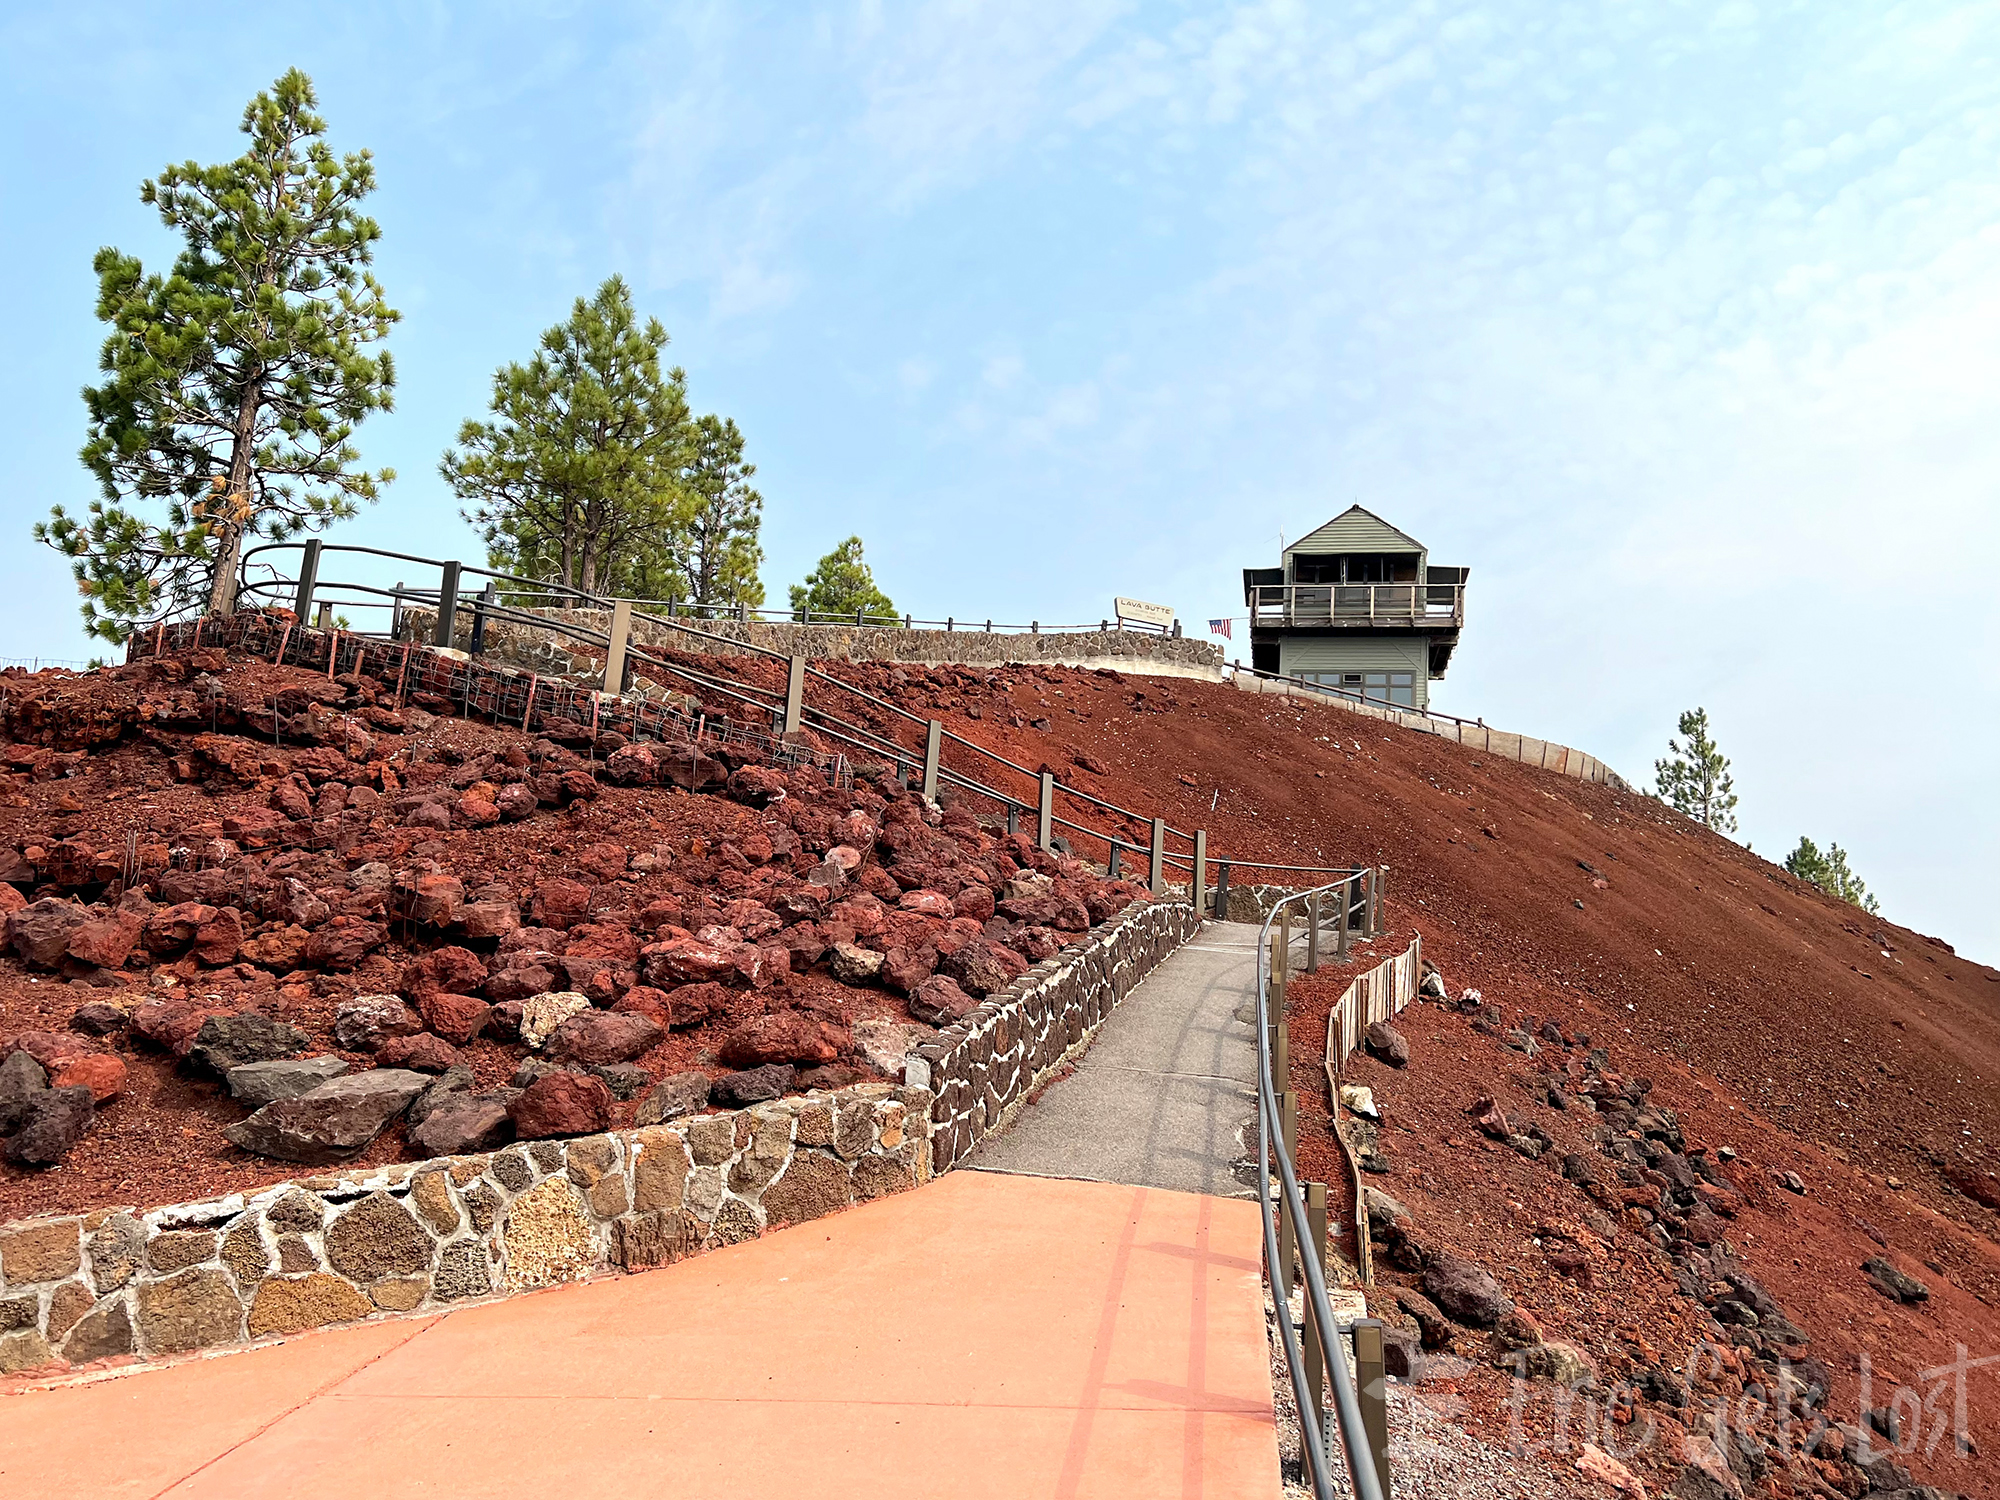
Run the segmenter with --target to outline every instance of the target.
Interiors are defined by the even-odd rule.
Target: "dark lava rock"
[[[710,1081],[704,1073],[690,1071],[672,1075],[658,1083],[642,1100],[637,1111],[635,1123],[640,1126],[654,1125],[695,1113],[706,1107],[710,1096]]]
[[[1906,1304],[1918,1303],[1929,1299],[1929,1289],[1924,1283],[1899,1270],[1882,1257],[1874,1257],[1863,1263],[1860,1268],[1873,1284],[1886,1295]]]
[[[203,1022],[189,1055],[194,1061],[216,1073],[225,1075],[233,1068],[246,1064],[292,1057],[310,1045],[310,1037],[292,1026],[252,1010],[230,1016],[211,1016]]]
[[[104,1002],[91,1002],[79,1007],[68,1022],[71,1029],[91,1036],[106,1036],[123,1029],[129,1024],[130,1016],[126,1011]]]
[[[406,1132],[412,1145],[425,1156],[452,1156],[487,1151],[506,1143],[515,1133],[508,1105],[512,1098],[511,1091],[498,1091],[507,1097],[452,1095]]]
[[[280,1059],[242,1064],[229,1070],[226,1080],[232,1097],[254,1108],[279,1100],[304,1094],[346,1073],[349,1065],[337,1056],[327,1055],[305,1059]]]
[[[48,1089],[47,1071],[28,1052],[18,1049],[9,1053],[0,1064],[0,1136],[9,1135],[19,1128],[29,1116],[34,1098]]]
[[[1386,1021],[1375,1021],[1368,1026],[1364,1034],[1364,1045],[1369,1054],[1392,1067],[1402,1068],[1407,1066],[1410,1054],[1406,1038]]]
[[[741,1106],[780,1098],[794,1086],[795,1071],[789,1064],[773,1063],[751,1069],[723,1074],[713,1080],[711,1086],[711,1100],[720,1105]]]
[[[58,1163],[89,1129],[94,1117],[94,1105],[89,1087],[79,1086],[39,1090],[31,1096],[24,1120],[15,1134],[4,1144],[5,1159],[25,1166],[46,1166]]]
[[[543,1055],[554,1061],[601,1066],[626,1063],[637,1058],[665,1039],[666,1032],[653,1020],[639,1013],[590,1010],[571,1017],[556,1028],[543,1047]]]
[[[1486,1270],[1474,1263],[1446,1253],[1433,1255],[1423,1274],[1422,1289],[1448,1316],[1467,1326],[1489,1328],[1514,1306],[1499,1284]]]
[[[223,1133],[232,1143],[260,1155],[309,1164],[329,1164],[353,1155],[380,1134],[431,1082],[424,1074],[398,1069],[373,1069],[336,1078],[307,1093],[265,1105],[243,1121],[226,1128]]]

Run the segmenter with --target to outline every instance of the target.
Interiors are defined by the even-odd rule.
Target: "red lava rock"
[[[334,1037],[339,1046],[348,1050],[371,1050],[391,1038],[412,1035],[423,1029],[423,1019],[397,997],[386,995],[363,995],[340,1006],[334,1023]]]
[[[508,964],[489,978],[483,988],[487,998],[497,1004],[522,1001],[559,988],[553,959],[548,955],[511,955]]]
[[[85,1087],[89,1089],[93,1101],[100,1104],[118,1095],[124,1088],[128,1074],[127,1064],[118,1055],[107,1053],[90,1053],[69,1058],[48,1069],[51,1088]]]
[[[931,916],[948,919],[956,914],[952,898],[943,895],[936,891],[927,889],[913,889],[903,894],[898,904],[901,910]]]
[[[613,881],[626,873],[630,859],[629,853],[623,845],[606,841],[589,845],[576,859],[577,867],[598,881]]]
[[[566,1071],[554,1071],[539,1077],[507,1106],[518,1136],[529,1139],[589,1134],[608,1128],[613,1100],[607,1085],[593,1076]]]
[[[122,910],[81,922],[70,933],[67,946],[68,955],[82,963],[112,969],[121,968],[139,941],[143,924],[142,916],[135,911]]]
[[[943,975],[935,975],[924,980],[909,993],[908,1006],[912,1018],[933,1025],[948,1026],[961,1019],[979,1002],[965,992],[955,980]]]
[[[647,1016],[630,1012],[588,1011],[572,1017],[560,1025],[544,1045],[543,1055],[555,1062],[572,1062],[587,1066],[603,1066],[631,1061],[647,1052],[665,1038],[665,1027]]]
[[[669,997],[665,992],[646,985],[633,985],[624,991],[609,1008],[615,1013],[641,1015],[651,1020],[664,1029],[670,1026],[672,1013]]]
[[[1492,1096],[1488,1095],[1477,1099],[1466,1111],[1476,1128],[1492,1139],[1506,1141],[1513,1133],[1506,1116]]]
[[[49,897],[33,902],[8,916],[9,943],[15,954],[31,967],[52,969],[63,960],[72,931],[88,919],[85,910],[70,901]]]
[[[671,1027],[676,1030],[690,1029],[727,1015],[735,1001],[733,992],[719,983],[702,982],[678,987],[668,993]]]
[[[392,1037],[382,1042],[376,1054],[378,1065],[385,1068],[396,1068],[428,1073],[443,1073],[462,1061],[458,1052],[441,1037],[427,1032],[421,1032],[413,1035]]]
[[[736,1027],[724,1041],[717,1057],[724,1063],[735,1069],[746,1069],[777,1062],[811,1065],[833,1061],[840,1053],[840,1039],[835,1029],[794,1009],[754,1018]]]
[[[670,929],[658,941],[643,948],[640,955],[640,972],[646,983],[663,988],[684,984],[720,981],[736,975],[738,970],[734,952],[712,943],[707,943],[682,930]]]
[[[186,1057],[201,1027],[210,1016],[221,1012],[215,1007],[196,1006],[179,998],[143,1001],[133,1012],[132,1032],[177,1057]]]
[[[465,899],[465,886],[457,876],[439,872],[419,874],[405,904],[405,913],[412,922],[435,927],[448,926],[458,921],[462,913]]]
[[[531,913],[536,925],[565,930],[587,919],[592,887],[578,881],[561,878],[542,880],[534,888],[531,904]]]
[[[1010,949],[982,938],[969,942],[940,960],[939,971],[954,979],[968,993],[981,998],[1004,988],[1027,970],[1028,963]]]
[[[431,951],[405,968],[403,986],[414,995],[432,990],[464,995],[477,991],[488,979],[487,964],[478,954],[459,946],[445,946]]]
[[[476,828],[490,826],[501,821],[501,813],[495,802],[469,792],[458,798],[453,810],[456,820],[463,825]]]
[[[937,950],[927,944],[914,948],[899,946],[889,948],[884,955],[881,976],[888,988],[908,996],[934,974],[938,961]]]
[[[532,816],[538,805],[538,800],[532,790],[523,783],[513,783],[499,789],[494,799],[493,804],[501,820],[508,822],[517,822]]]
[[[191,951],[196,961],[206,966],[217,967],[234,962],[243,944],[243,927],[240,915],[233,907],[214,908],[211,915],[196,926]]]
[[[315,966],[339,971],[355,968],[368,953],[386,941],[387,929],[383,925],[346,917],[335,917],[327,926],[311,934],[305,948],[304,960]]]
[[[193,943],[198,929],[214,919],[216,908],[197,902],[183,902],[155,908],[142,923],[141,942],[149,952],[163,956],[179,953]]]
[[[995,915],[996,903],[992,889],[982,884],[969,884],[952,898],[953,915],[970,918],[983,923]]]
[[[486,1029],[493,1008],[487,1002],[473,997],[440,989],[426,991],[417,997],[417,1008],[432,1031],[449,1042],[462,1045],[471,1041]]]
[[[451,811],[442,801],[426,801],[411,809],[403,818],[403,826],[411,828],[425,828],[443,831],[449,830],[451,823]]]

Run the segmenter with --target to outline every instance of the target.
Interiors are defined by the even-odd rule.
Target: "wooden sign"
[[[1121,622],[1128,621],[1155,627],[1164,630],[1171,628],[1175,618],[1175,612],[1171,607],[1119,596],[1113,601],[1116,615]]]

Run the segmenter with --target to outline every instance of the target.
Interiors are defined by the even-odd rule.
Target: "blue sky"
[[[1645,781],[1681,707],[1706,704],[1734,761],[1746,838],[1776,856],[1804,833],[1844,844],[1893,917],[1996,960],[2000,643],[1990,585],[2000,554],[2000,5],[1610,4],[1006,4],[15,7],[0,24],[0,266],[13,293],[0,372],[0,505],[15,541],[0,557],[0,656],[85,656],[62,563],[27,541],[31,520],[91,493],[75,455],[99,341],[89,257],[106,243],[164,262],[173,251],[136,189],[168,161],[234,156],[242,104],[291,64],[314,76],[335,147],[376,153],[381,279],[399,310],[397,409],[361,429],[364,458],[402,476],[346,539],[469,558],[477,550],[435,468],[459,422],[482,411],[492,373],[612,271],[669,327],[696,406],[740,421],[767,500],[765,583],[778,598],[838,538],[859,531],[887,592],[918,615],[1095,620],[1120,592],[1172,603],[1188,621],[1241,612],[1239,571],[1357,499],[1473,571],[1468,632],[1437,705],[1584,747]]]

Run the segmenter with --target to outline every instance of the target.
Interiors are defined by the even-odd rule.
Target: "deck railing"
[[[1389,625],[1455,626],[1463,623],[1465,584],[1392,583],[1256,585],[1250,589],[1251,627],[1282,625],[1301,627],[1358,627]]]

